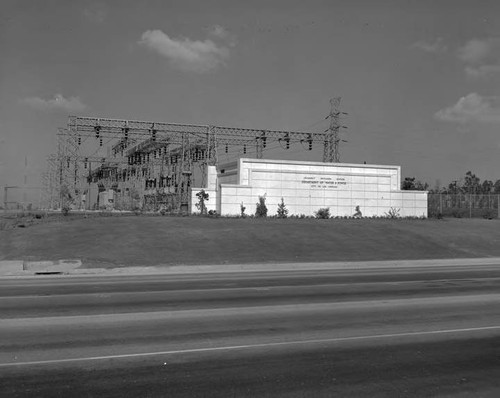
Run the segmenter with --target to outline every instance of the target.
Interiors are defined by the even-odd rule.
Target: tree
[[[404,190],[415,190],[424,191],[428,190],[429,186],[429,184],[427,183],[423,183],[415,178],[416,177],[406,177],[402,183],[401,189]]]
[[[493,185],[493,193],[498,194],[500,194],[500,179],[496,181]]]
[[[405,177],[404,181],[402,183],[401,189],[404,190],[414,190],[415,184],[415,177]]]
[[[289,212],[285,205],[284,200],[285,199],[281,198],[281,203],[278,204],[277,215],[278,218],[287,218]]]
[[[423,191],[427,191],[429,188],[429,184],[427,183],[423,183],[420,181],[416,181],[415,184],[415,190]]]
[[[481,193],[486,194],[488,194],[492,192],[493,188],[494,185],[492,181],[488,180],[484,180],[480,188]]]
[[[74,200],[69,189],[66,185],[61,185],[60,190],[61,210],[64,216],[68,215]]]
[[[199,209],[201,214],[206,214],[206,208],[205,201],[209,200],[209,194],[207,193],[203,190],[202,190],[196,194],[196,195],[198,199],[198,203],[196,203],[196,207]]]
[[[465,176],[464,181],[464,188],[465,192],[470,193],[477,193],[479,192],[480,184],[480,178],[478,177],[470,171],[468,171]]]
[[[460,181],[451,181],[453,182],[449,183],[447,191],[444,193],[451,194],[457,194],[462,193],[463,189],[463,187]]]
[[[256,205],[256,211],[255,216],[258,217],[267,217],[267,207],[265,203],[266,199],[265,195],[263,196],[259,196],[259,201]]]

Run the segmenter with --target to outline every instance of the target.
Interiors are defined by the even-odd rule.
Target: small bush
[[[468,210],[463,208],[454,207],[450,209],[451,216],[457,218],[462,218],[467,216],[468,214]]]
[[[281,203],[278,204],[277,214],[277,218],[287,218],[288,216],[289,210],[287,209],[283,198],[281,198]]]
[[[316,218],[319,219],[326,219],[330,218],[330,209],[328,208],[320,208],[319,210],[314,213]]]
[[[256,205],[256,209],[255,216],[258,217],[267,217],[267,207],[265,203],[266,199],[265,195],[263,196],[259,196],[259,201]]]
[[[240,207],[240,214],[241,218],[246,218],[246,216],[245,212],[246,208],[243,204],[243,202],[241,202]]]
[[[360,211],[360,207],[358,204],[355,208],[355,212],[353,217],[356,218],[360,218],[364,217],[362,215],[361,209]]]
[[[439,210],[435,209],[429,209],[428,216],[431,218],[443,219],[443,215]]]
[[[497,218],[498,214],[497,210],[493,209],[484,209],[482,213],[482,217],[486,219],[492,219]]]
[[[68,216],[69,214],[71,209],[70,208],[68,205],[64,205],[61,209],[61,212],[63,216]]]
[[[386,218],[393,219],[400,218],[400,209],[398,208],[391,207],[389,211],[385,213]]]
[[[217,218],[219,216],[216,210],[209,210],[208,212],[208,216],[210,217],[214,217]]]

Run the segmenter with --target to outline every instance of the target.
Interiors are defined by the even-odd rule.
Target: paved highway
[[[361,269],[303,270],[292,271],[108,276],[45,276],[0,279],[0,396],[5,397],[268,397],[285,396],[296,397],[369,396],[374,397],[469,396],[500,397],[500,265],[476,265],[470,266]]]

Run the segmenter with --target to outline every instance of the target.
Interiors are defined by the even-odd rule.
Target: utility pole
[[[8,193],[8,188],[6,185],[4,188],[4,214],[7,214],[7,209],[8,201],[7,197]]]
[[[324,119],[330,119],[330,127],[324,131],[329,133],[325,140],[324,145],[323,162],[332,162],[336,163],[340,162],[339,141],[348,142],[339,138],[339,133],[341,128],[347,128],[346,126],[342,126],[340,122],[340,116],[348,114],[339,110],[341,99],[341,97],[336,97],[331,99],[330,100],[331,107],[330,114]]]

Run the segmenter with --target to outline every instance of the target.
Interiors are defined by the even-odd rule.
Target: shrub
[[[497,218],[497,216],[498,214],[496,209],[483,209],[482,213],[482,217],[486,219],[490,219]]]
[[[468,214],[468,210],[463,208],[455,207],[454,207],[450,209],[450,211],[451,215],[456,218],[462,218],[467,216]]]
[[[258,217],[267,217],[267,207],[265,203],[266,199],[265,195],[263,196],[259,196],[259,201],[256,205],[256,209],[255,216]]]
[[[360,218],[364,217],[362,215],[361,209],[360,211],[360,207],[358,204],[355,208],[355,213],[353,217],[356,218]]]
[[[208,212],[208,216],[211,217],[217,217],[219,216],[216,210],[209,210]]]
[[[439,210],[435,209],[429,209],[428,216],[431,218],[443,219],[443,215]]]
[[[400,209],[398,208],[391,207],[389,211],[385,213],[386,218],[393,219],[400,218]]]
[[[319,219],[326,219],[330,218],[330,209],[328,208],[320,208],[319,210],[314,213],[316,218]]]
[[[241,202],[240,207],[240,214],[241,218],[246,218],[246,216],[245,212],[246,208],[243,204],[243,202]]]
[[[278,204],[277,214],[277,218],[287,218],[289,212],[287,208],[286,210],[286,206],[282,197],[281,199],[281,203]]]
[[[61,212],[63,216],[68,216],[70,212],[70,206],[68,205],[64,205],[63,207],[62,205]]]

